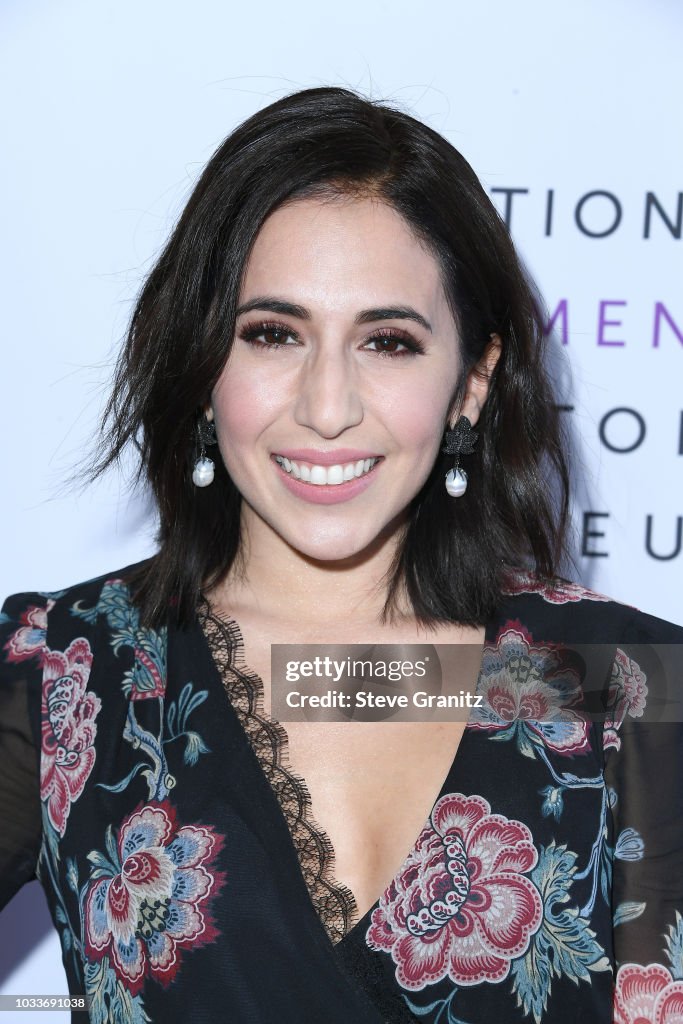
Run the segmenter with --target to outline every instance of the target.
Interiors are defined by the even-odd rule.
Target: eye
[[[299,335],[285,324],[280,322],[266,322],[260,321],[247,323],[238,334],[239,338],[255,348],[263,350],[293,347],[300,340]],[[374,332],[363,344],[367,346],[377,343],[377,349],[367,349],[383,358],[405,358],[424,353],[424,347],[412,335],[394,328],[386,328]],[[292,338],[294,343],[290,344],[285,339]]]
[[[397,358],[404,358],[423,353],[425,348],[410,335],[394,329],[386,329],[376,332],[368,339],[368,343],[379,342],[383,345],[375,350],[381,357]],[[385,346],[385,342],[391,346],[398,344],[403,346],[403,350],[399,351]]]
[[[256,348],[267,349],[274,349],[284,347],[285,343],[283,339],[290,337],[298,340],[297,334],[282,323],[259,322],[247,324],[239,333],[239,337]],[[261,341],[260,338],[273,339]]]

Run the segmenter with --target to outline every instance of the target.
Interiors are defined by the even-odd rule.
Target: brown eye
[[[399,339],[394,337],[382,337],[373,339],[373,340],[379,343],[381,347],[376,351],[394,354],[398,345],[403,345],[404,349],[406,344]]]
[[[422,353],[424,351],[421,345],[408,335],[404,335],[395,331],[388,332],[386,331],[377,333],[369,338],[367,343],[373,343],[377,342],[379,347],[372,351],[376,351],[378,355],[391,358],[399,357],[403,358]],[[396,346],[401,346],[400,350]]]
[[[268,349],[275,349],[283,347],[287,344],[285,339],[290,338],[297,339],[296,334],[283,324],[259,322],[247,324],[238,335],[241,339],[257,348]]]
[[[262,336],[268,341],[270,341],[276,344],[282,344],[284,339],[288,336],[287,333],[279,329],[273,328],[268,328],[262,332]]]

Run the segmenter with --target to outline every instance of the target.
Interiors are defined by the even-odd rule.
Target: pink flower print
[[[610,682],[608,705],[610,709],[604,724],[604,739],[603,744],[605,749],[613,747],[618,750],[621,746],[621,740],[618,733],[627,714],[633,718],[641,717],[645,708],[648,691],[646,675],[635,660],[631,659],[623,650],[617,649],[612,668],[612,674]]]
[[[617,973],[614,994],[614,1024],[678,1024],[683,1018],[683,981],[674,981],[669,970],[661,964],[653,963],[646,967],[632,963],[622,964]]]
[[[559,578],[545,579],[532,573],[520,571],[508,574],[505,581],[504,592],[511,595],[526,593],[532,593],[539,594],[546,602],[554,604],[574,603],[584,600],[604,602],[611,601],[608,597],[578,584]]]
[[[47,617],[55,602],[49,598],[45,607],[30,605],[21,614],[19,620],[21,625],[10,637],[5,646],[8,662],[20,662],[41,654],[46,647]]]
[[[477,693],[482,696],[481,706],[473,710],[467,728],[500,731],[520,726],[526,733],[541,739],[544,745],[562,755],[572,755],[590,750],[589,721],[570,707],[583,699],[580,677],[574,669],[562,664],[560,647],[535,645],[526,629],[515,620],[502,631],[495,646],[486,648],[482,661],[482,669],[477,686]]]
[[[490,804],[482,796],[454,793],[443,796],[437,803],[414,848],[372,914],[365,941],[372,950],[389,952],[397,966],[396,979],[404,989],[417,990],[446,978],[461,986],[503,981],[509,974],[511,960],[524,954],[542,921],[543,907],[540,893],[525,873],[535,866],[539,857],[528,828],[524,823],[491,812]]]
[[[129,815],[120,828],[116,850],[118,863],[110,865],[117,873],[108,877],[99,877],[89,889],[85,906],[87,956],[98,961],[106,954],[110,955],[117,974],[133,995],[139,992],[147,974],[168,987],[181,965],[181,949],[204,945],[214,940],[219,933],[208,911],[208,899],[220,890],[225,880],[224,873],[213,868],[213,860],[223,845],[223,838],[207,826],[193,825],[177,826],[175,809],[167,801],[141,806]],[[88,856],[97,863],[102,863],[102,856],[95,851]]]
[[[42,736],[40,779],[41,800],[46,804],[49,820],[61,837],[64,833],[71,805],[81,794],[95,762],[96,718],[101,708],[100,697],[86,690],[92,661],[92,653],[88,642],[84,637],[73,641],[64,653],[47,649],[43,653],[42,714],[41,728]]]

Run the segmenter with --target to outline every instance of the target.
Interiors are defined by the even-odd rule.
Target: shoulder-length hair
[[[477,448],[464,462],[470,479],[466,496],[455,501],[446,494],[443,479],[454,458],[440,453],[427,480],[410,505],[409,518],[388,574],[383,616],[390,615],[402,584],[419,622],[430,627],[439,622],[486,623],[500,600],[507,570],[516,566],[552,577],[563,554],[568,511],[568,474],[550,382],[543,365],[544,330],[539,303],[523,272],[506,227],[467,161],[444,137],[408,114],[344,88],[322,87],[299,91],[279,99],[241,123],[220,145],[203,172],[166,245],[140,291],[117,367],[93,470],[97,477],[133,443],[139,451],[139,476],[150,483],[159,512],[158,550],[134,580],[134,592],[144,623],[157,626],[173,611],[180,625],[192,620],[203,590],[222,581],[239,555],[240,494],[217,455],[214,485],[198,489],[192,482],[198,424],[232,348],[241,281],[250,250],[266,217],[284,202],[308,197],[371,196],[396,209],[439,261],[446,296],[460,334],[462,371],[454,398],[463,397],[466,374],[480,359],[493,333],[500,335],[502,351],[479,422]]]

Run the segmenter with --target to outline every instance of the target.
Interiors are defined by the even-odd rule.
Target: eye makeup
[[[259,339],[269,335],[273,338],[291,338],[297,343],[300,339],[298,333],[284,323],[275,321],[252,321],[244,325],[238,332],[238,337],[258,350],[279,349],[292,346],[285,341],[279,340],[263,341]],[[370,350],[382,358],[408,358],[425,352],[424,346],[407,331],[391,327],[384,327],[372,332],[365,340],[365,344],[376,342],[381,343],[397,343],[403,346],[402,350],[392,351],[386,348]]]

